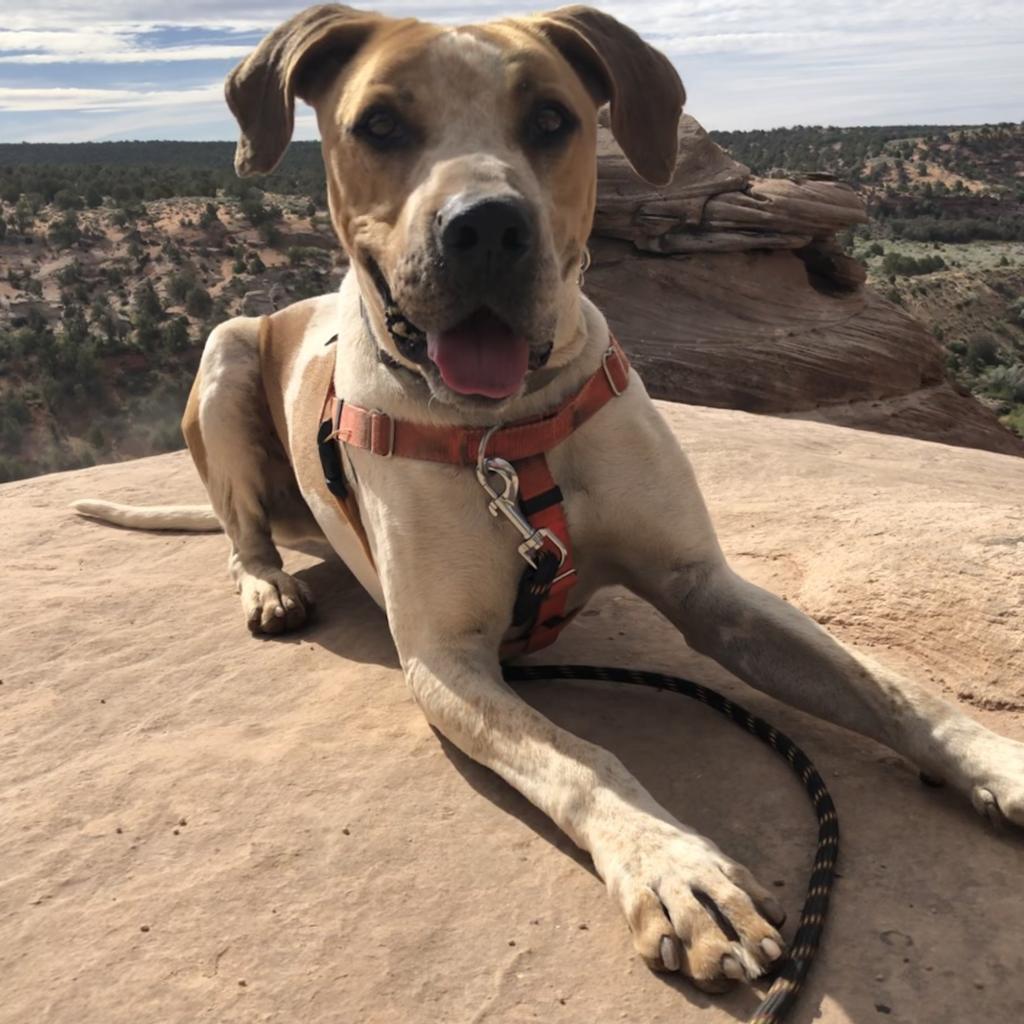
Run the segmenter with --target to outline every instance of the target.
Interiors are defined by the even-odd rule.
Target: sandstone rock
[[[242,299],[241,312],[243,316],[256,316],[269,315],[275,311],[275,305],[269,293],[264,290],[253,290],[245,293]]]
[[[755,1000],[746,990],[711,999],[651,974],[634,958],[626,924],[569,841],[497,778],[462,757],[430,730],[405,688],[383,616],[342,568],[291,552],[285,564],[316,588],[321,615],[309,631],[277,642],[250,639],[227,575],[224,538],[128,532],[75,518],[64,507],[74,497],[190,502],[204,499],[188,457],[181,453],[0,486],[5,532],[5,617],[0,639],[0,794],[5,816],[0,838],[0,966],[5,982],[2,1023],[107,1024],[284,1021],[396,1024],[633,1021],[728,1024],[748,1018]],[[668,404],[662,410],[691,453],[729,559],[747,577],[786,596],[845,639],[945,695],[994,727],[1024,740],[1022,459],[807,422]],[[659,615],[622,591],[609,591],[573,624],[546,659],[644,666],[684,674],[724,689],[794,737],[818,763],[837,803],[844,837],[833,917],[796,1019],[846,1024],[877,1020],[876,1004],[892,1008],[893,1019],[1008,1022],[1024,1016],[1019,974],[1020,841],[990,835],[968,807],[944,792],[924,789],[898,757],[760,697],[687,648]],[[674,696],[595,685],[536,684],[522,692],[559,723],[614,750],[670,810],[758,872],[797,916],[816,832],[804,792],[773,754],[711,712]]]
[[[605,127],[600,129],[598,199],[586,289],[603,309],[654,395],[678,401],[771,413],[799,413],[857,427],[1021,455],[1024,442],[1001,426],[992,411],[958,390],[945,378],[945,351],[922,326],[897,307],[864,286],[865,269],[838,249],[835,233],[867,220],[862,201],[850,187],[820,174],[793,179],[757,179],[719,148],[688,115],[680,125],[680,160],[672,183],[657,190],[636,177]]]

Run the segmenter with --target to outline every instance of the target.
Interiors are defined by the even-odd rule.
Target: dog
[[[235,167],[241,175],[272,171],[290,143],[297,97],[314,107],[322,139],[331,220],[351,264],[338,293],[299,302],[264,318],[236,317],[217,327],[208,339],[182,424],[188,446],[209,494],[210,507],[134,509],[93,501],[77,503],[79,512],[134,527],[224,530],[231,544],[229,566],[251,631],[270,635],[302,626],[313,605],[307,586],[284,571],[277,545],[324,537],[386,613],[408,686],[429,722],[469,756],[506,779],[586,851],[629,924],[636,950],[654,969],[682,973],[708,991],[756,978],[782,956],[782,908],[752,873],[660,806],[612,754],[548,722],[502,681],[501,657],[547,644],[598,589],[618,583],[645,599],[676,625],[690,645],[771,696],[886,745],[969,798],[983,817],[1024,827],[1024,745],[987,730],[938,697],[850,650],[791,605],[740,578],[726,563],[689,463],[579,282],[595,205],[597,111],[608,103],[614,137],[637,173],[657,188],[673,176],[684,89],[669,60],[607,14],[583,6],[456,29],[328,5],[308,9],[280,25],[227,77],[226,98],[241,128]]]

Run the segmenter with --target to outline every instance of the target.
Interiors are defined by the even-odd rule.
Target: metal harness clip
[[[523,539],[518,548],[519,555],[533,568],[537,569],[536,555],[542,551],[548,542],[557,553],[560,567],[568,557],[566,547],[552,531],[546,528],[535,529],[523,515],[518,505],[519,479],[514,466],[505,459],[486,456],[486,446],[494,432],[501,428],[499,424],[489,429],[480,442],[476,467],[476,475],[479,483],[490,498],[488,509],[492,516],[503,515],[517,530]],[[500,493],[491,483],[491,475],[499,477],[504,487]]]

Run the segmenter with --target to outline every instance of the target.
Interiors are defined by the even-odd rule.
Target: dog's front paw
[[[661,819],[640,815],[638,820],[620,831],[593,856],[612,896],[619,902],[629,923],[637,951],[653,969],[683,972],[705,991],[723,991],[735,980],[752,980],[763,974],[782,954],[784,943],[776,927],[786,919],[782,908],[748,870],[725,856],[712,842]]]
[[[255,635],[268,635],[277,634],[299,628],[306,622],[313,608],[313,597],[311,589],[302,581],[280,570],[269,570],[258,575],[247,575],[240,581],[239,589],[248,628]]]
[[[969,745],[963,764],[965,783],[963,787],[967,792],[975,809],[995,825],[1010,824],[1024,828],[1024,744],[981,729],[981,734]]]

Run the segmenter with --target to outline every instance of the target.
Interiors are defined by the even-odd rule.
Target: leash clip
[[[479,483],[489,497],[488,510],[493,517],[504,516],[516,529],[523,539],[517,549],[520,555],[533,569],[537,569],[536,557],[548,543],[556,550],[560,567],[567,559],[567,549],[558,537],[548,528],[535,529],[523,515],[518,505],[519,479],[514,466],[505,459],[486,456],[486,447],[491,435],[500,427],[494,426],[485,434],[480,443],[476,467],[476,475]],[[498,476],[504,489],[499,492],[491,483],[491,476]]]

